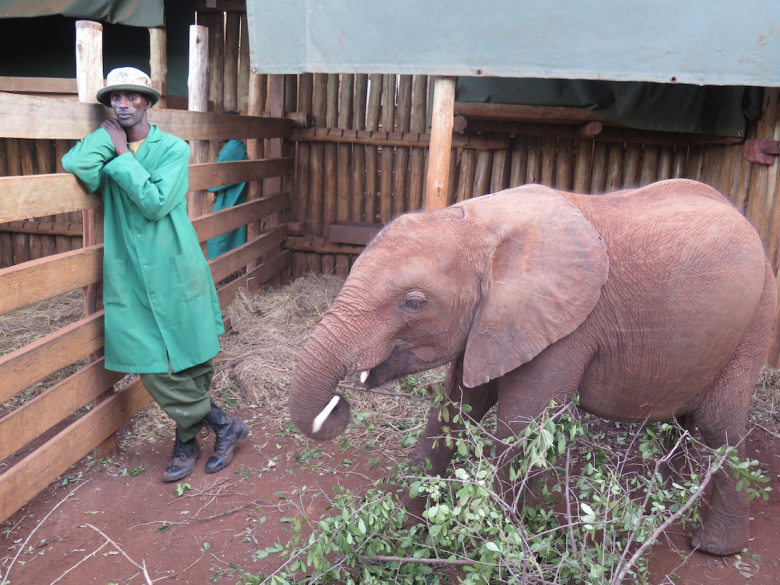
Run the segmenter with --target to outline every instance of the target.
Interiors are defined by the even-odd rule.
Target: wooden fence
[[[90,451],[105,446],[118,428],[152,399],[137,378],[117,391],[112,388],[124,375],[105,370],[102,355],[104,336],[100,294],[103,248],[100,238],[102,202],[98,195],[86,193],[74,176],[64,173],[59,160],[75,141],[97,128],[110,112],[99,104],[43,97],[40,92],[0,93],[3,124],[0,133],[0,225],[13,231],[0,234],[3,266],[0,270],[0,314],[4,314],[82,287],[86,293],[86,317],[0,358],[0,403],[4,403],[46,377],[88,357],[88,364],[31,400],[0,418],[0,462],[45,434],[50,439],[0,475],[0,520],[4,520]],[[190,208],[205,212],[192,220],[203,249],[207,240],[245,225],[249,227],[247,243],[209,261],[212,278],[217,284],[243,268],[244,274],[217,289],[221,308],[230,304],[239,288],[254,289],[289,272],[293,253],[281,249],[288,227],[281,221],[292,200],[285,179],[293,174],[294,159],[281,155],[281,141],[290,137],[293,121],[282,117],[228,116],[209,112],[150,109],[148,120],[162,130],[189,141],[194,154],[221,140],[244,139],[250,144],[250,161],[217,163],[194,156],[189,168]],[[247,181],[249,188],[248,203],[211,214],[207,188]],[[266,101],[274,109],[273,91],[263,91],[263,85],[278,86],[273,78],[254,76],[246,81],[248,111],[261,114]],[[91,402],[93,408],[67,426],[63,421]],[[194,65],[201,80],[208,80],[206,62]],[[206,35],[203,27],[193,27],[193,38]],[[91,73],[102,84],[102,64]],[[101,27],[86,22],[87,35]],[[0,86],[20,83],[6,78]],[[262,159],[263,150],[278,155]],[[231,90],[238,97],[238,79]],[[69,89],[64,82],[54,89]],[[85,94],[94,96],[94,86]]]

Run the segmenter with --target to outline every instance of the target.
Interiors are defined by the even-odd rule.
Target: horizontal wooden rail
[[[555,124],[580,124],[592,121],[599,121],[605,126],[621,127],[621,124],[583,108],[550,106],[535,106],[508,104],[454,102],[454,115],[463,117],[469,120],[473,119],[524,122],[539,122]]]
[[[0,109],[3,113],[3,121],[0,125],[0,137],[38,139],[81,139],[87,134],[97,129],[104,120],[114,115],[111,109],[101,105],[49,98],[0,92]],[[152,110],[147,113],[149,122],[158,126],[164,131],[185,140],[207,140],[289,138],[292,127],[292,120],[281,118],[238,116],[177,110]]]
[[[54,235],[75,237],[83,235],[83,224],[79,223],[49,222],[35,221],[11,221],[13,222],[0,223],[0,232],[23,233],[41,235]]]
[[[365,246],[383,229],[384,225],[376,223],[356,222],[339,221],[330,225],[328,232],[328,238],[331,243],[348,244],[352,245]]]
[[[23,93],[30,93],[73,94],[78,95],[77,79],[73,78],[20,77],[14,77],[0,76],[0,92]],[[152,81],[152,87],[164,95],[165,93],[164,83],[161,81]]]
[[[104,357],[88,365],[12,412],[0,419],[0,461],[4,460],[10,455],[26,445],[91,401],[124,377],[125,374],[109,371],[104,368]]]
[[[289,192],[283,192],[235,206],[196,218],[192,222],[200,243],[205,241],[283,210],[291,207],[291,198]]]
[[[45,174],[40,175],[0,177],[0,223],[22,221],[32,217],[39,217],[102,207],[102,200],[99,195],[86,193],[82,185],[72,174]],[[264,179],[269,177],[289,175],[292,171],[293,159],[282,158],[232,162],[208,163],[190,166],[189,177],[191,190],[200,190],[211,186]]]
[[[294,162],[292,158],[267,159],[208,163],[189,165],[189,190],[196,191],[243,182],[257,181],[272,177],[289,176],[293,170]]]
[[[7,401],[18,393],[51,374],[102,348],[104,344],[104,312],[100,311],[10,353],[0,357],[0,379],[4,382],[0,386],[0,403]]]
[[[253,240],[228,252],[209,262],[212,277],[215,283],[220,281],[229,276],[240,268],[244,267],[257,260],[265,253],[282,243],[286,237],[286,226],[282,224],[262,234]]]
[[[102,274],[103,244],[93,246],[35,260],[0,270],[0,314],[5,314],[18,309],[100,281]]]
[[[519,135],[544,137],[549,136],[567,139],[585,139],[609,142],[623,142],[643,144],[689,146],[701,144],[733,144],[741,142],[744,138],[738,137],[721,136],[675,132],[669,132],[623,128],[609,127],[602,128],[600,132],[588,136],[583,134],[583,126],[579,125],[529,123],[471,120],[468,124],[468,130],[496,134],[504,133]]]
[[[309,129],[293,129],[291,135],[291,141],[312,142],[323,142],[382,146],[427,148],[430,143],[430,134],[372,131],[351,130],[336,128],[311,128]],[[501,135],[491,135],[453,134],[452,139],[452,147],[481,150],[509,149],[509,140],[507,136]]]
[[[0,222],[6,222],[24,220],[31,218],[102,207],[102,199],[97,194],[87,194],[74,176],[69,174],[43,174],[39,175],[0,177]]]
[[[360,246],[352,246],[326,243],[323,238],[309,237],[288,237],[283,244],[284,249],[302,252],[308,252],[322,254],[353,254],[357,255],[363,253],[364,247]]]
[[[265,263],[261,264],[243,276],[221,287],[217,292],[221,309],[226,308],[233,300],[239,288],[245,288],[251,291],[258,288],[272,277],[291,265],[292,261],[292,251],[286,250]]]
[[[53,481],[120,427],[131,417],[152,400],[138,378],[103,402],[48,441],[29,456],[1,475],[0,488],[0,521],[4,521]]]

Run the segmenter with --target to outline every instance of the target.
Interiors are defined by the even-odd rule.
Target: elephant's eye
[[[408,309],[417,310],[421,308],[423,304],[424,299],[418,296],[412,296],[407,298],[403,306]]]

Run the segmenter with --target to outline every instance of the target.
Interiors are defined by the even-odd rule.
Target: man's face
[[[137,92],[122,90],[110,92],[110,102],[119,123],[123,128],[130,128],[138,124],[145,118],[147,109],[151,108],[151,101],[145,96]]]

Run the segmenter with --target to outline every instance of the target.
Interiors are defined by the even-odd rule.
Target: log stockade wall
[[[596,194],[631,188],[670,178],[687,178],[707,183],[728,197],[757,228],[776,274],[780,265],[780,167],[777,156],[771,165],[752,164],[744,159],[744,140],[735,138],[628,129],[582,109],[455,103],[455,126],[448,187],[448,204],[528,183],[538,183],[562,190]],[[284,247],[293,250],[293,279],[309,271],[347,276],[350,265],[373,235],[394,216],[424,208],[423,190],[430,135],[426,120],[431,81],[427,76],[301,74],[297,81],[297,111],[311,115],[313,129],[291,131],[297,145],[293,195],[293,217],[303,232],[286,240]],[[765,88],[761,117],[747,124],[746,138],[780,139],[780,88]],[[766,361],[780,366],[780,318],[779,314]]]

